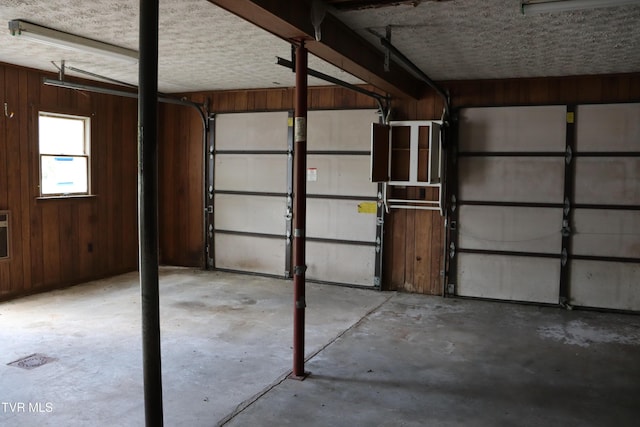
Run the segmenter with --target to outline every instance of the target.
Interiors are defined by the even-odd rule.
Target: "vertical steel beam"
[[[306,237],[306,204],[307,134],[307,84],[308,52],[302,41],[296,50],[296,80],[294,130],[294,204],[293,221],[294,225],[293,242],[294,272],[293,282],[294,286],[293,362],[292,378],[303,379],[307,376],[304,370],[305,311],[306,306],[305,293],[305,283],[306,261],[305,253]]]
[[[572,251],[572,222],[573,216],[574,194],[575,161],[576,119],[576,105],[568,105],[566,116],[566,141],[565,162],[564,185],[564,198],[563,219],[561,231],[562,235],[561,269],[560,268],[559,301],[559,305],[569,308],[570,294],[569,281],[570,283],[570,258]]]
[[[459,192],[459,164],[458,159],[459,125],[459,114],[457,110],[450,119],[451,120],[447,138],[446,159],[447,163],[445,180],[446,184],[446,191],[443,192],[443,197],[448,198],[444,202],[447,209],[447,214],[445,220],[445,241],[444,256],[447,258],[445,270],[445,279],[444,283],[443,296],[454,296],[457,292],[457,286],[456,282],[458,278],[457,270],[458,264],[458,225],[459,207],[457,204],[457,200]]]
[[[158,90],[157,86],[158,64],[158,30],[159,4],[158,0],[140,0],[139,59],[138,142],[138,193],[140,285],[141,289],[143,372],[144,382],[145,420],[146,426],[162,427],[163,421],[159,304],[158,249],[158,131]]]
[[[293,197],[293,167],[294,145],[294,111],[289,111],[287,120],[288,124],[287,139],[287,178],[286,213],[285,217],[286,229],[285,269],[284,276],[286,278],[292,278],[292,241]]]
[[[206,132],[204,156],[205,156],[205,216],[205,237],[206,247],[205,254],[206,260],[205,264],[207,270],[211,270],[215,269],[215,238],[214,231],[215,227],[214,220],[214,213],[215,167],[215,114],[210,114],[206,119]]]

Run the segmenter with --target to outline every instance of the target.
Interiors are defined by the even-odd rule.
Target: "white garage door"
[[[286,228],[288,149],[288,112],[283,112],[221,114],[215,116],[215,178],[214,183],[215,267],[219,269],[258,273],[281,276],[285,274],[287,241]]]
[[[451,224],[454,294],[465,296],[544,303],[565,303],[581,306],[627,310],[640,310],[640,169],[640,106],[636,104],[476,108],[460,110],[456,207]]]
[[[557,303],[559,295],[562,211],[564,172],[565,130],[565,107],[552,106],[548,107],[489,108],[462,110],[460,115],[458,164],[459,170],[459,211],[456,228],[458,232],[457,295],[548,303]]]
[[[221,269],[291,277],[291,223],[290,218],[292,183],[292,122],[286,112],[218,114],[215,120],[215,181],[214,185],[215,249],[215,267]],[[308,269],[306,275],[309,280],[350,285],[373,286],[376,260],[376,214],[377,186],[368,181],[370,125],[377,120],[376,110],[348,110],[343,111],[312,111],[308,112],[307,231],[306,257]]]
[[[606,105],[581,105],[576,108],[575,204],[573,218],[572,254],[569,287],[572,302],[576,305],[640,311],[640,104],[610,104]]]

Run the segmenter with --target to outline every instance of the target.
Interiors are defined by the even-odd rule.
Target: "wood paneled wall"
[[[186,112],[184,108],[168,105],[161,108],[165,133],[161,149],[162,168],[168,173],[163,178],[161,213],[161,250],[164,263],[199,267],[203,265],[203,245],[204,233],[201,214],[204,208],[202,200],[202,147],[201,126],[192,112]],[[451,82],[442,83],[450,91],[453,107],[474,106],[542,105],[548,104],[640,101],[640,73],[620,75]],[[387,216],[385,228],[385,275],[383,282],[385,289],[441,295],[443,278],[444,221],[437,212],[398,210]],[[284,110],[293,109],[294,89],[278,89],[225,91],[187,94],[188,99],[198,102],[207,102],[213,113]],[[330,87],[311,87],[308,96],[310,109],[376,108],[376,104],[370,98],[342,88]],[[442,114],[443,103],[434,93],[419,100],[394,100],[392,120],[438,120]]]
[[[0,100],[14,115],[11,119],[0,113],[0,210],[11,210],[11,231],[12,255],[9,260],[0,261],[0,299],[71,285],[89,280],[135,270],[137,264],[137,100],[49,87],[42,84],[42,77],[56,77],[51,74],[0,63]],[[39,109],[54,112],[91,115],[92,134],[91,149],[91,177],[94,196],[58,199],[39,199],[39,165],[36,129],[37,113]]]

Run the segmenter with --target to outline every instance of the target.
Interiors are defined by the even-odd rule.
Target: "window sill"
[[[92,199],[97,197],[98,196],[93,194],[89,194],[87,195],[66,195],[44,196],[36,197],[37,202],[38,201],[59,200],[66,200],[70,199],[74,200],[83,199]]]

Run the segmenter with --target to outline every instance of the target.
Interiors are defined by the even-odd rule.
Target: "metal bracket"
[[[568,166],[571,163],[572,159],[572,150],[571,146],[567,146],[565,154],[565,161]]]
[[[561,262],[562,266],[565,266],[567,262],[568,258],[568,256],[566,248],[564,248],[562,249],[561,258]]]
[[[561,233],[563,237],[569,237],[571,234],[571,229],[569,223],[569,221],[565,219],[563,222]]]
[[[454,243],[452,242],[451,241],[449,249],[449,254],[450,258],[454,258],[456,252],[456,248]]]
[[[297,275],[302,275],[306,272],[307,268],[307,266],[305,265],[303,266],[295,266],[294,269],[294,274]]]
[[[448,283],[447,288],[447,294],[450,295],[454,295],[455,293],[455,284],[453,283]]]
[[[6,101],[4,104],[4,113],[7,118],[13,118],[14,116],[14,112],[9,113],[8,110],[8,105]]]

